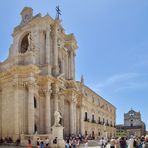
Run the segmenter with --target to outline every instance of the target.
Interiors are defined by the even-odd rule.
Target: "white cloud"
[[[117,74],[109,77],[105,80],[101,82],[97,82],[97,83],[89,86],[95,91],[99,93],[102,93],[105,89],[105,91],[107,90],[112,91],[116,93],[120,91],[123,91],[129,89],[134,89],[143,87],[147,87],[148,85],[148,83],[144,82],[143,84],[140,80],[139,82],[139,78],[143,76],[143,74],[137,73],[125,73],[121,74]]]

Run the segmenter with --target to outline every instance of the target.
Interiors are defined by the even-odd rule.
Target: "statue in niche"
[[[55,127],[60,127],[61,126],[60,122],[62,118],[62,117],[59,111],[55,111],[54,116],[55,121],[54,124]]]
[[[28,49],[29,51],[33,51],[35,47],[34,43],[32,39],[31,33],[29,33],[27,39],[28,37]]]

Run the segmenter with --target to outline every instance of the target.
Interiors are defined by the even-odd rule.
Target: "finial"
[[[57,10],[56,19],[60,20],[59,19],[60,14],[61,16],[61,11],[59,7],[59,6],[60,5],[56,6],[56,12]]]
[[[81,75],[81,83],[84,84],[84,77],[85,76]]]

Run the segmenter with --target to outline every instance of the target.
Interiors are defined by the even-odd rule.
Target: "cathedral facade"
[[[75,59],[77,46],[77,42],[73,34],[66,34],[59,19],[54,19],[48,15],[42,17],[40,13],[34,16],[32,8],[26,7],[21,12],[22,20],[18,26],[14,28],[12,35],[13,39],[13,42],[9,50],[9,56],[5,61],[0,63],[0,137],[4,137],[9,136],[15,139],[21,137],[21,135],[32,135],[36,134],[45,135],[43,134],[52,135],[52,127],[54,123],[54,112],[59,111],[62,117],[61,124],[64,128],[64,136],[68,136],[70,134],[77,134],[81,133],[83,135],[90,134],[96,137],[102,136],[106,132],[108,137],[109,137],[115,134],[116,109],[113,105],[86,86],[84,84],[83,76],[80,81],[75,81]]]

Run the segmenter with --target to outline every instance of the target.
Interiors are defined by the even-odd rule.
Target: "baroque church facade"
[[[40,13],[34,16],[32,8],[26,7],[22,10],[21,15],[22,19],[20,24],[15,28],[12,34],[13,42],[9,50],[9,56],[5,61],[0,63],[0,137],[4,137],[9,136],[15,139],[21,137],[21,135],[28,135],[41,134],[52,135],[52,127],[54,123],[54,112],[59,111],[62,117],[61,124],[64,128],[64,136],[68,136],[70,134],[77,134],[81,133],[82,135],[91,134],[96,137],[102,136],[106,132],[108,137],[114,135],[116,131],[115,127],[116,117],[116,108],[110,103],[97,94],[91,89],[84,85],[83,76],[81,81],[75,81],[75,59],[77,46],[77,42],[73,34],[66,34],[59,19],[54,19],[48,15],[42,17]]]
[[[145,124],[142,120],[141,117],[141,113],[139,112],[137,112],[132,109],[129,112],[125,113],[124,114],[124,125],[117,125],[117,132],[125,132],[127,133],[127,137],[128,136],[134,135],[140,137],[145,135],[146,133],[146,128]]]

